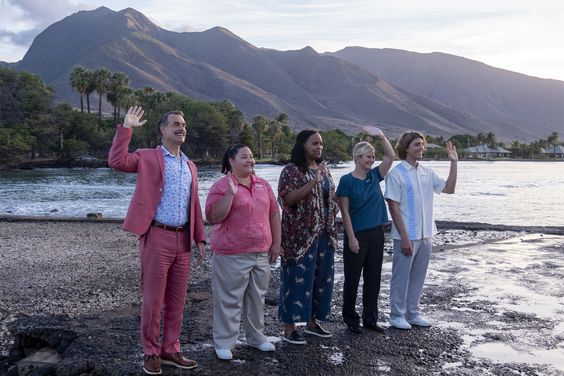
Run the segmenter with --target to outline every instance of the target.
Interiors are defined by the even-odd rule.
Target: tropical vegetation
[[[54,92],[38,76],[6,67],[0,67],[0,167],[20,166],[24,162],[48,160],[70,165],[85,157],[102,161],[106,158],[115,131],[115,127],[128,107],[137,104],[144,108],[147,125],[133,135],[131,149],[142,147],[154,147],[158,142],[158,133],[155,125],[160,115],[172,109],[183,110],[187,122],[189,135],[185,151],[193,159],[218,161],[229,144],[239,142],[250,145],[259,160],[272,161],[287,161],[297,132],[290,128],[288,115],[283,112],[275,115],[257,114],[248,122],[243,112],[233,103],[227,100],[216,102],[200,101],[176,92],[161,92],[152,87],[132,88],[129,77],[122,72],[112,72],[103,67],[92,70],[78,65],[69,75],[69,84],[78,95],[80,106],[77,110],[69,104],[54,102]],[[554,132],[547,137],[528,144],[515,141],[508,145],[498,142],[494,133],[454,135],[451,139],[461,151],[468,146],[481,144],[504,147],[512,151],[512,158],[545,158],[540,149],[560,146],[558,133]],[[340,129],[321,131],[325,146],[324,156],[329,163],[349,160],[354,144],[362,139],[373,142],[377,149],[377,155],[382,155],[378,143],[365,133],[350,136]],[[432,157],[437,158],[447,157],[443,147],[433,149]],[[443,146],[445,138],[429,136],[427,141]]]

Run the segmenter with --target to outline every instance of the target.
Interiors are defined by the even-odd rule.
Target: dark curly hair
[[[310,136],[320,132],[313,130],[303,130],[296,136],[296,141],[291,153],[291,157],[290,161],[298,167],[302,172],[306,172],[308,167],[307,163],[307,159],[305,153],[305,148],[304,146]],[[319,158],[321,159],[316,160],[317,163],[321,163],[323,158]]]

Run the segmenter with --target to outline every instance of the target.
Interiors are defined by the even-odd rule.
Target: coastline
[[[76,160],[70,161],[63,161],[56,159],[43,159],[29,160],[18,162],[0,163],[0,171],[11,170],[28,170],[50,168],[108,168],[108,164],[106,159],[95,159]],[[489,159],[471,158],[460,158],[459,161],[485,162],[489,163],[494,162],[564,162],[564,158],[558,159],[524,159],[510,158],[506,159],[502,158]],[[197,166],[202,167],[221,166],[221,160],[216,160],[202,159],[200,160],[194,160]],[[283,165],[287,164],[287,161],[271,160],[263,160],[255,162],[256,164]],[[448,161],[448,158],[425,158],[421,161]],[[348,161],[343,161],[339,163],[344,163]]]
[[[243,341],[233,350],[237,361],[223,362],[216,360],[211,345],[211,290],[209,257],[201,267],[192,267],[181,342],[183,351],[201,363],[195,373],[200,375],[229,374],[262,375],[278,374],[347,375],[433,375],[437,374],[472,375],[480,372],[497,375],[512,373],[558,375],[564,373],[564,365],[527,361],[511,358],[501,361],[475,355],[473,351],[491,346],[528,346],[536,351],[548,354],[563,347],[564,330],[558,326],[564,319],[564,310],[556,315],[525,313],[519,307],[528,307],[527,298],[518,298],[518,288],[507,298],[487,289],[491,275],[507,284],[511,278],[518,278],[519,283],[530,284],[551,302],[564,273],[564,236],[539,233],[535,227],[527,230],[483,224],[439,223],[439,231],[422,300],[423,309],[436,324],[433,328],[407,331],[389,329],[383,334],[366,332],[358,336],[347,331],[340,316],[342,281],[340,250],[336,250],[336,279],[332,314],[325,326],[335,335],[329,340],[310,339],[308,346],[291,346],[277,340],[280,327],[277,317],[278,268],[274,266],[266,302],[266,334],[275,342],[277,349],[273,354],[264,354],[245,346]],[[140,299],[138,281],[139,276],[137,237],[121,230],[120,219],[89,220],[54,218],[0,218],[0,261],[2,298],[0,302],[0,374],[28,370],[39,365],[23,358],[40,348],[50,350],[54,362],[41,364],[47,374],[139,375],[142,353],[138,335]],[[391,257],[385,253],[380,301],[381,322],[386,323]],[[511,263],[518,254],[526,254],[532,261]],[[164,374],[183,374],[165,367]],[[502,304],[509,297],[513,304]]]
[[[452,230],[456,229],[470,231],[508,231],[534,233],[541,233],[555,235],[564,235],[564,226],[545,226],[507,225],[493,224],[478,222],[467,222],[449,221],[435,220],[438,230]],[[27,216],[0,214],[0,222],[52,222],[56,223],[67,222],[92,223],[115,223],[119,224],[123,222],[123,218],[105,217],[98,219],[71,217],[39,216]],[[391,220],[383,227],[386,232],[390,232]],[[339,226],[342,226],[342,218],[338,217],[336,220]],[[204,219],[205,226],[211,225]]]

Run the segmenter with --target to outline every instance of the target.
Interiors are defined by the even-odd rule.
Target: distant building
[[[432,143],[428,143],[426,144],[426,148],[427,150],[434,149],[438,149],[442,148],[442,146]]]
[[[564,146],[559,145],[557,146],[553,146],[545,148],[541,148],[540,154],[544,154],[548,157],[559,158],[564,158]]]
[[[441,156],[443,147],[439,145],[432,143],[426,143],[426,150],[425,154],[426,158],[430,158],[435,159],[439,158]]]
[[[509,157],[511,153],[510,151],[505,149],[498,146],[494,147],[493,148],[487,145],[479,145],[477,146],[469,147],[464,149],[464,153],[468,158],[487,159],[497,157]]]

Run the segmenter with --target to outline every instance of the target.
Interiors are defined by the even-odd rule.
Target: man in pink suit
[[[181,353],[179,339],[189,276],[192,240],[199,249],[198,265],[203,261],[205,254],[205,235],[198,193],[196,166],[179,150],[186,138],[186,124],[181,111],[168,112],[161,117],[157,125],[162,141],[161,145],[154,149],[139,149],[132,153],[127,152],[134,128],[145,124],[142,108],[136,106],[129,109],[122,125],[118,125],[108,159],[109,166],[124,172],[137,173],[137,184],[123,226],[125,230],[138,235],[141,261],[141,287],[142,295],[141,336],[144,352],[143,370],[147,374],[161,374],[161,363],[184,369],[191,369],[197,366],[196,361],[185,358]],[[163,318],[163,330],[161,344],[159,345],[161,311]]]

